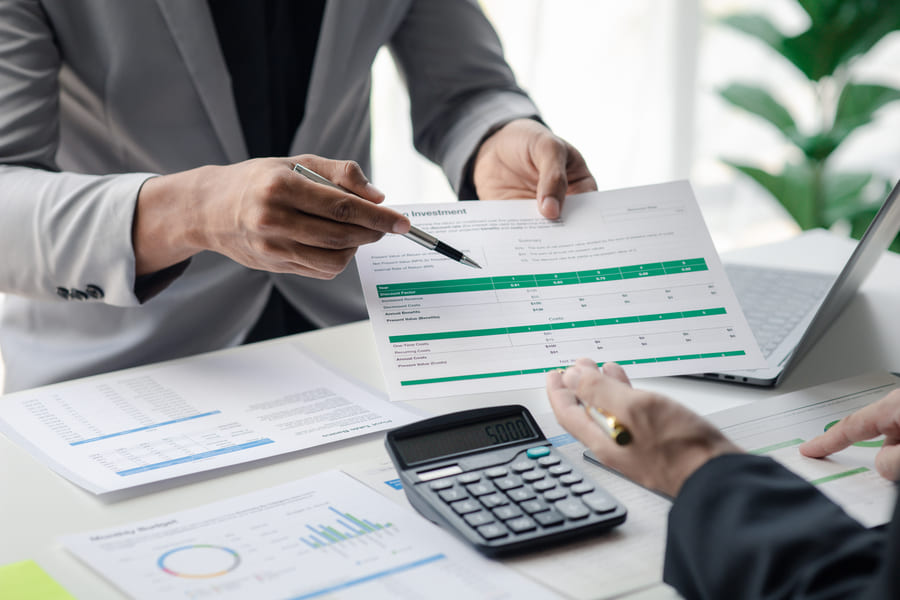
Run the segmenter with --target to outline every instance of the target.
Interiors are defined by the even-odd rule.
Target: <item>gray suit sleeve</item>
[[[504,59],[500,42],[495,32],[475,2],[471,0],[413,0],[409,11],[391,41],[391,49],[409,90],[415,147],[426,157],[442,166],[454,190],[459,194],[462,187],[465,167],[485,135],[498,125],[516,118],[538,116],[538,109],[516,83],[513,73]]]
[[[59,143],[59,74],[61,62],[52,31],[41,7],[37,1],[7,0],[0,6],[0,211],[0,292],[47,300],[60,300],[60,288],[82,290],[92,285],[104,291],[104,302],[121,306],[131,306],[139,303],[134,293],[134,259],[131,241],[131,231],[134,206],[140,187],[151,174],[93,176],[58,172],[56,153]]]

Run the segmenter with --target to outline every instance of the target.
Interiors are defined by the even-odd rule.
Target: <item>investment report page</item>
[[[726,276],[688,182],[683,181],[567,197],[561,219],[552,222],[538,214],[534,199],[398,206],[418,226],[465,253],[484,268],[475,269],[424,249],[401,237],[392,235],[358,249],[357,262],[389,395],[398,400],[543,386],[545,372],[567,366],[582,356],[621,363],[633,378],[762,367],[765,363]]]

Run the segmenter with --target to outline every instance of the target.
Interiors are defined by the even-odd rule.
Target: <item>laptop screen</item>
[[[779,381],[805,354],[818,340],[855,294],[864,280],[872,270],[886,248],[887,249],[900,230],[900,182],[898,182],[872,221],[849,259],[835,281],[790,357],[785,363]]]

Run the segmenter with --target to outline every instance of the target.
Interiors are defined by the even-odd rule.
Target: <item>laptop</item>
[[[701,373],[693,376],[759,386],[777,386],[788,372],[797,364],[839,315],[900,230],[900,181],[890,193],[841,271],[837,276],[826,274],[761,267],[725,264],[725,269],[750,326],[769,365],[765,368],[717,373]]]

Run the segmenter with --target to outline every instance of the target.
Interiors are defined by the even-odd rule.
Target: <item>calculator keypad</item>
[[[443,503],[447,504],[465,525],[477,531],[482,539],[495,543],[511,543],[521,536],[550,533],[602,521],[620,506],[613,498],[587,480],[556,453],[545,447],[535,447],[527,450],[505,466],[495,466],[433,481],[426,485]]]

